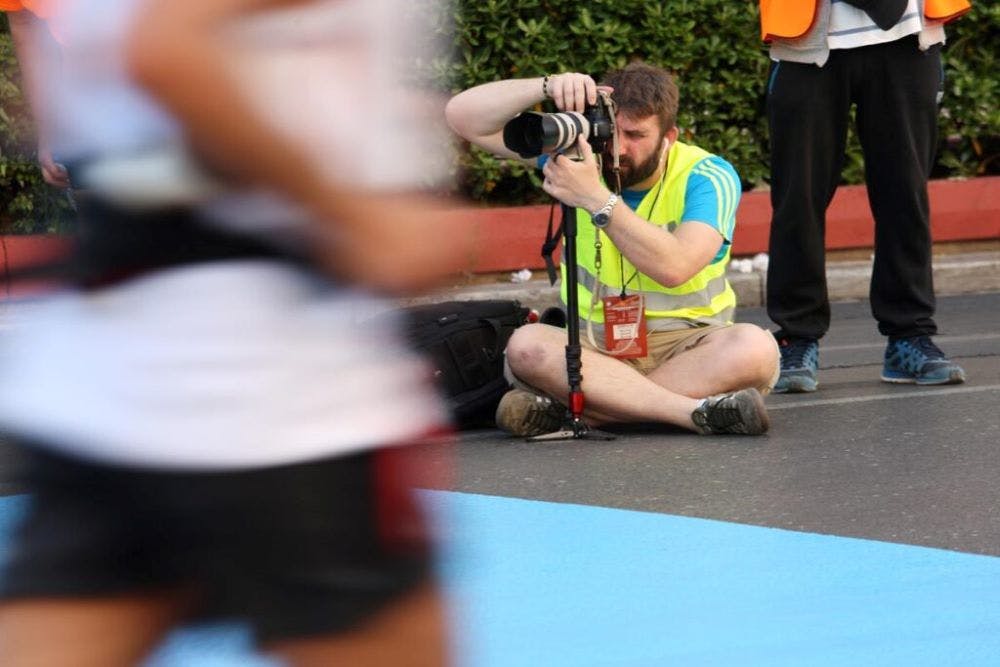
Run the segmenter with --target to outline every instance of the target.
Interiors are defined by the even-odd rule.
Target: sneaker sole
[[[924,386],[931,386],[955,384],[961,384],[965,382],[965,374],[959,371],[954,371],[946,378],[920,379],[909,376],[903,376],[887,375],[883,373],[880,377],[883,382],[895,384],[914,384]]]
[[[806,393],[815,392],[818,387],[818,382],[800,381],[793,381],[788,382],[783,386],[776,385],[772,390],[772,393],[778,394],[791,393]]]
[[[750,395],[755,408],[754,415],[757,419],[753,420],[752,425],[749,420],[747,421],[748,429],[747,435],[761,435],[765,433],[769,430],[769,417],[762,395],[755,389],[746,390]]]

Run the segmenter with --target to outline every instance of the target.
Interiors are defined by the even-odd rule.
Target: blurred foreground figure
[[[59,45],[59,26],[53,25],[46,20],[54,10],[52,3],[41,0],[0,0],[0,10],[7,14],[9,27],[25,87],[25,93],[32,113],[36,120],[37,134],[37,158],[44,181],[55,188],[68,188],[70,184],[65,167],[57,162],[52,154],[51,141],[42,130],[52,126],[42,120],[50,111],[42,101],[42,94],[35,86],[41,82],[41,77],[36,70],[42,63],[58,57]]]
[[[433,169],[435,141],[415,99],[391,76],[398,68],[406,2],[281,2],[258,0],[77,0],[66,7],[65,64],[44,70],[54,116],[50,133],[82,196],[73,288],[38,305],[32,323],[9,334],[0,371],[0,425],[27,452],[31,504],[0,577],[0,665],[111,666],[139,663],[173,625],[192,619],[234,617],[247,620],[262,648],[296,665],[439,665],[447,662],[440,599],[430,576],[424,523],[412,498],[408,446],[446,429],[444,409],[428,386],[426,368],[399,341],[395,332],[365,324],[382,306],[372,294],[426,286],[461,258],[459,238],[430,198],[413,193]]]

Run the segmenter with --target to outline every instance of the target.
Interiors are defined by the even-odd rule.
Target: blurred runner
[[[25,85],[25,94],[36,122],[38,162],[45,182],[56,188],[68,188],[70,184],[65,166],[57,162],[52,153],[50,137],[43,131],[52,125],[44,119],[51,111],[43,102],[44,94],[39,88],[43,78],[38,70],[48,63],[57,62],[61,35],[60,26],[52,20],[56,0],[0,0],[0,11],[6,12],[10,31]]]
[[[373,294],[426,287],[462,259],[461,230],[432,198],[417,193],[439,161],[432,126],[400,80],[408,4],[391,0],[309,2],[252,0],[68,0],[59,19],[67,28],[61,79],[50,61],[44,69],[55,148],[84,190],[74,269],[75,288],[40,303],[32,323],[7,335],[0,374],[0,425],[26,451],[31,504],[0,578],[0,665],[116,666],[139,663],[173,625],[192,619],[237,617],[249,622],[261,647],[296,665],[441,665],[447,661],[440,597],[429,572],[426,526],[412,497],[412,444],[447,430],[445,411],[427,382],[426,366],[405,349],[395,331],[365,325],[370,315],[386,308]]]

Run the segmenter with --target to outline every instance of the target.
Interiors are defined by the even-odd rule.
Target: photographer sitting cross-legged
[[[578,292],[582,331],[593,332],[583,336],[583,389],[588,400],[583,418],[591,425],[609,422],[666,422],[701,433],[764,433],[769,422],[761,396],[769,391],[777,378],[779,354],[772,335],[755,325],[732,323],[736,297],[725,276],[740,190],[739,176],[728,162],[697,147],[679,142],[676,124],[678,90],[668,71],[642,63],[635,63],[607,75],[601,87],[588,75],[573,73],[489,83],[461,92],[447,106],[448,123],[464,139],[503,158],[520,157],[504,144],[503,126],[518,114],[550,97],[561,112],[581,112],[597,103],[599,91],[609,92],[616,105],[617,142],[608,141],[600,166],[585,136],[578,137],[579,160],[556,153],[538,160],[545,178],[542,189],[557,200],[578,210],[577,275],[568,278],[563,265],[563,301],[570,281]],[[517,435],[531,436],[559,429],[566,411],[560,403],[568,394],[564,330],[544,324],[531,324],[516,330],[507,347],[508,376],[516,388],[504,396],[497,411],[497,425]],[[646,332],[639,323],[605,332],[605,319],[615,323],[623,305],[634,303],[639,295]],[[614,345],[622,330],[641,333],[622,345],[633,353],[619,356],[605,348],[607,339]],[[621,196],[615,197],[614,147],[617,143]]]

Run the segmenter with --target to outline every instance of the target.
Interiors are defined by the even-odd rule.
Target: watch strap
[[[610,221],[610,217],[616,204],[619,200],[618,194],[612,193],[605,204],[599,209],[591,213],[592,220],[601,227],[607,226]]]

